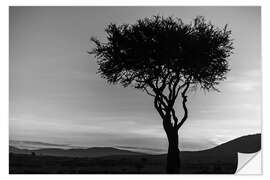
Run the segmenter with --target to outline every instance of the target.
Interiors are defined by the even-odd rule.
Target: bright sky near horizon
[[[166,148],[167,144],[165,132],[162,128],[161,120],[154,108],[152,98],[140,91],[131,88],[109,85],[96,74],[97,68],[96,59],[87,53],[93,46],[88,39],[92,36],[105,40],[104,28],[109,22],[122,23],[134,23],[137,19],[159,14],[165,16],[172,15],[183,19],[184,23],[190,23],[195,16],[201,15],[218,27],[223,27],[226,23],[232,31],[232,37],[234,41],[234,53],[229,59],[231,71],[227,75],[227,79],[218,86],[220,92],[190,92],[188,98],[189,118],[180,131],[180,148],[188,150],[206,149],[231,139],[244,135],[261,132],[261,22],[260,7],[255,7],[10,7],[10,134],[10,139],[21,140],[41,141],[53,143],[94,146],[112,146],[117,145],[156,148]]]

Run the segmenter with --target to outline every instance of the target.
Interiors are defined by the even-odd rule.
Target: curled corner
[[[238,163],[237,167],[236,174],[241,175],[260,175],[262,174],[261,155],[261,151],[254,153],[248,153],[250,154],[244,153],[238,153]]]

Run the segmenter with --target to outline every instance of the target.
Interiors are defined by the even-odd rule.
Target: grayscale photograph
[[[261,6],[101,6],[9,6],[9,174],[235,174],[257,153],[261,151],[262,99],[261,24]]]

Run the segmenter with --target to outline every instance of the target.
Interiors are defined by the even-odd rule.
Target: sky
[[[166,135],[162,127],[162,121],[154,107],[152,97],[141,91],[129,87],[125,88],[115,85],[110,85],[96,74],[98,68],[95,57],[86,53],[95,46],[89,40],[93,36],[105,41],[104,27],[111,22],[119,24],[126,23],[134,23],[138,19],[154,15],[173,16],[181,18],[185,23],[189,23],[198,15],[203,16],[217,26],[222,28],[226,23],[232,31],[232,37],[234,41],[234,54],[228,59],[231,71],[227,75],[227,79],[218,86],[219,92],[212,91],[208,92],[199,91],[189,92],[187,105],[189,110],[189,118],[181,128],[179,132],[180,150],[200,150],[210,148],[237,137],[261,132],[261,16],[259,7],[10,7],[9,12],[10,53],[9,58],[9,102],[10,109],[9,134],[11,140],[19,140],[38,141],[59,144],[66,144],[82,146],[126,146],[148,148],[167,149]],[[178,100],[177,109],[182,109]],[[181,118],[181,110],[178,114]]]

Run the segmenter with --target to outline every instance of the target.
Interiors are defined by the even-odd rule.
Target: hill
[[[90,158],[107,156],[122,155],[126,156],[133,155],[143,155],[143,153],[136,152],[125,150],[118,149],[110,147],[97,147],[82,149],[66,149],[48,148],[44,149],[32,150],[21,149],[10,146],[9,152],[11,153],[18,154],[32,154],[46,156],[75,157],[86,157]]]

